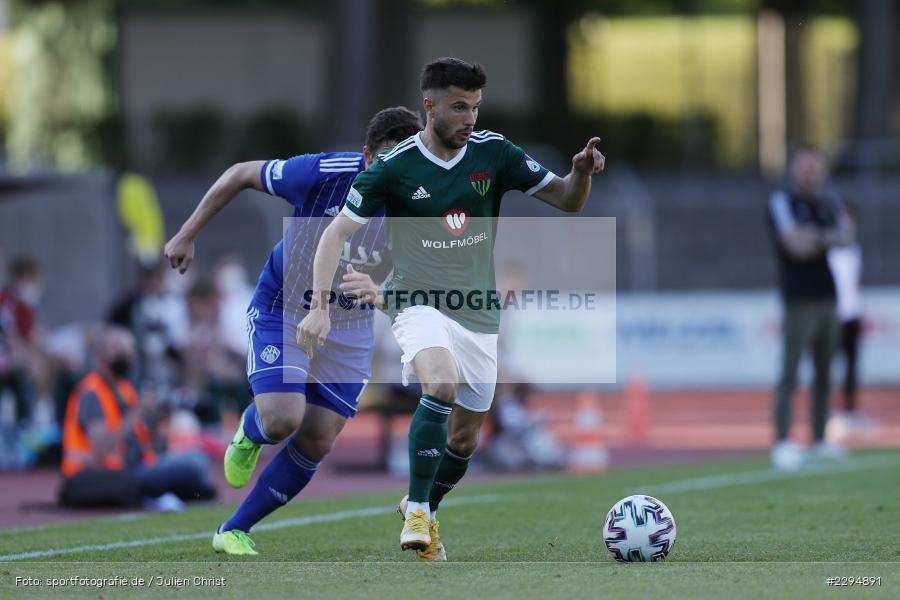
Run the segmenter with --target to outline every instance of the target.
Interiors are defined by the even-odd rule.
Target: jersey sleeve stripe
[[[525,194],[530,196],[533,195],[548,185],[556,176],[553,172],[548,170],[547,174],[544,177],[539,183],[526,191]]]
[[[321,172],[349,172],[354,173],[359,171],[358,167],[354,166],[352,167],[335,167],[331,168],[327,167],[323,167],[318,170]]]
[[[384,162],[388,161],[402,153],[410,149],[415,147],[415,144],[410,144],[399,150],[383,157],[380,159]]]
[[[271,172],[274,165],[276,161],[272,160],[267,163],[264,168],[264,176],[263,180],[265,188],[270,195],[276,195],[272,187],[271,178]]]
[[[341,213],[355,222],[364,225],[368,223],[370,219],[360,216],[355,213],[345,205],[341,211]]]
[[[471,137],[476,138],[480,138],[480,137],[496,135],[497,136],[503,137],[502,134],[497,133],[489,130],[482,130],[473,133]]]
[[[414,146],[415,142],[414,138],[411,138],[406,141],[401,143],[396,146],[391,150],[384,154],[380,156],[383,161],[386,161],[398,154]]]
[[[384,154],[387,155],[394,153],[400,149],[413,143],[414,143],[414,138],[411,137],[399,143],[392,148],[385,151]]]
[[[481,138],[476,139],[476,138],[469,139],[474,143],[482,143],[493,140],[501,140],[499,141],[505,140],[503,136],[498,135],[496,136],[489,136]]]
[[[358,164],[360,159],[352,157],[350,158],[322,159],[320,160],[320,164],[326,165],[327,164]]]

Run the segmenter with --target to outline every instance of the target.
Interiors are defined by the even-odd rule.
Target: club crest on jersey
[[[469,211],[462,209],[451,209],[442,216],[442,223],[449,232],[455,236],[461,236],[465,231],[469,224]]]
[[[469,175],[469,180],[473,187],[482,197],[485,196],[489,189],[491,184],[491,172],[477,172]]]

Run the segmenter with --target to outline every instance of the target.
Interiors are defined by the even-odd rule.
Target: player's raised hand
[[[380,308],[380,304],[383,304],[382,291],[380,287],[374,282],[368,274],[357,272],[352,265],[348,264],[340,288],[342,292],[346,297],[353,298],[363,304],[373,304]]]
[[[582,151],[573,156],[572,162],[574,170],[583,174],[590,175],[596,175],[604,169],[605,165],[605,158],[596,147],[601,140],[599,137],[592,137]]]
[[[169,261],[171,268],[178,269],[181,274],[184,274],[188,269],[193,259],[195,248],[193,239],[177,234],[165,245],[164,251],[164,255]]]
[[[313,307],[300,323],[297,328],[296,339],[297,343],[306,353],[309,358],[313,358],[315,345],[323,346],[330,331],[330,320],[327,309],[322,309]]]

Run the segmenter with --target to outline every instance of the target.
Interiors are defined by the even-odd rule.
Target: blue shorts
[[[374,344],[374,335],[371,327],[331,332],[324,346],[315,348],[313,359],[309,359],[305,352],[296,344],[296,324],[284,322],[280,313],[266,312],[251,306],[247,314],[247,325],[249,341],[247,361],[247,374],[252,395],[275,392],[305,394],[307,402],[330,410],[348,418],[355,415],[360,395],[371,375],[371,362]]]

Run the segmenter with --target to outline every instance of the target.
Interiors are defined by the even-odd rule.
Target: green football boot
[[[212,544],[213,548],[216,552],[234,555],[256,555],[260,554],[255,550],[255,544],[246,532],[238,530],[232,530],[221,532],[217,530],[213,538]]]
[[[225,453],[224,460],[224,471],[227,482],[234,488],[241,488],[247,484],[255,468],[262,446],[252,441],[245,435],[243,426],[244,420],[243,414],[236,432]]]

